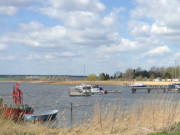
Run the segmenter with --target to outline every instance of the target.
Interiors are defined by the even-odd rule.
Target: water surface
[[[61,119],[66,119],[67,124],[68,126],[78,121],[82,121],[88,117],[91,117],[93,114],[94,107],[97,102],[102,103],[105,105],[110,104],[108,103],[115,104],[120,104],[122,103],[124,107],[127,107],[131,105],[135,102],[142,103],[146,100],[151,100],[153,99],[149,97],[160,95],[167,97],[173,97],[174,101],[179,101],[179,95],[180,93],[174,92],[163,93],[162,91],[159,92],[155,91],[151,91],[151,94],[147,93],[147,90],[137,90],[136,94],[132,94],[131,90],[129,87],[119,86],[100,86],[107,89],[107,91],[114,90],[120,90],[123,92],[121,93],[117,93],[99,94],[95,94],[91,96],[81,96],[73,97],[69,96],[69,90],[68,92],[69,87],[73,87],[73,85],[48,85],[32,83],[20,83],[20,89],[22,90],[23,94],[23,103],[31,105],[35,107],[35,111],[40,112],[53,109],[58,109],[60,113],[57,118],[59,122],[63,120]],[[0,97],[1,95],[4,101],[4,104],[12,104],[12,102],[13,82],[0,82]],[[71,114],[71,109],[70,105],[71,101],[73,104],[72,113],[72,117]]]

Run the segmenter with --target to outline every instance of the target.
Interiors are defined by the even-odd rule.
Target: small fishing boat
[[[5,118],[12,119],[19,119],[23,118],[23,115],[26,114],[32,114],[34,112],[34,108],[26,105],[24,106],[20,106],[6,107],[1,108],[0,111],[3,117],[4,116]]]
[[[7,107],[9,108],[1,108],[0,111],[2,116],[8,119],[19,119],[21,116],[21,109],[17,108]]]
[[[1,104],[0,112],[4,117],[9,119],[10,118],[14,120],[22,119],[24,114],[30,114],[34,113],[34,108],[29,106],[26,104],[24,105],[22,101],[23,97],[22,99],[22,92],[19,88],[19,83],[16,82],[16,88],[13,84],[13,105],[9,105],[9,106],[6,104],[4,104],[4,107],[2,101]]]
[[[44,121],[47,120],[51,120],[55,119],[59,111],[57,110],[51,110],[47,111],[43,113],[38,113],[28,114],[24,115],[24,120],[40,120]]]

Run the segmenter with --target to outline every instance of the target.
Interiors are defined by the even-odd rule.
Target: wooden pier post
[[[165,87],[163,90],[163,93],[167,92],[166,91]]]
[[[73,103],[71,102],[70,102],[71,114],[71,119],[72,117],[72,107]]]
[[[180,89],[178,89],[178,93],[180,93]]]
[[[136,89],[132,88],[134,89],[130,89],[132,90],[132,93],[136,93]]]
[[[147,89],[148,91],[149,94],[151,90],[151,89]]]

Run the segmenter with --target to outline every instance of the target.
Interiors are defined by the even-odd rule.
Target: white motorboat
[[[77,88],[80,92],[87,93],[87,91],[91,92],[92,94],[97,93],[106,93],[103,91],[106,91],[102,89],[104,88],[102,88],[97,85],[90,85],[82,84],[77,86],[76,85],[76,90]]]
[[[91,89],[91,85],[88,85],[82,84],[77,86],[76,85],[76,89],[80,92],[78,93],[82,93],[80,94],[84,96],[88,96],[92,95]]]
[[[100,87],[97,85],[91,85],[91,90],[92,94],[99,93],[103,93],[104,92],[102,87]]]
[[[143,83],[133,83],[135,84],[131,84],[128,86],[133,87],[146,87],[147,85]]]

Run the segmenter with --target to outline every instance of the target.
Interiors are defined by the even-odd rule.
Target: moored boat
[[[103,93],[104,91],[104,89],[103,88],[98,86],[99,85],[91,85],[91,90],[92,94],[99,93]]]
[[[133,83],[135,84],[131,84],[128,86],[133,87],[146,87],[147,85],[143,83]]]
[[[15,120],[23,118],[23,115],[26,114],[30,114],[34,113],[34,108],[27,105],[28,104],[23,105],[22,100],[22,92],[19,88],[19,83],[16,83],[16,89],[14,85],[13,86],[13,105],[9,105],[9,106],[6,104],[4,104],[4,107],[2,102],[1,105],[0,112],[2,116],[9,119],[9,118],[12,119],[17,119]]]
[[[24,115],[24,120],[40,120],[44,121],[47,120],[51,120],[55,119],[59,111],[57,110],[51,110],[47,111],[43,113],[38,113],[28,114]]]
[[[17,108],[7,107],[9,108],[1,108],[0,111],[2,116],[9,119],[19,119],[22,115],[21,116],[22,112],[21,114],[21,109]]]
[[[174,83],[169,85],[168,84],[168,88],[172,89],[179,88],[180,88],[180,83]]]
[[[81,95],[84,96],[91,96],[92,94],[91,89],[91,85],[82,84],[77,86],[76,87],[76,88]]]
[[[106,94],[108,92],[106,90],[101,87],[100,87],[97,85],[90,85],[83,84],[76,86],[76,89],[78,89],[80,93],[81,91],[84,95],[84,93],[88,93],[90,96],[90,92],[92,94],[98,93],[102,93]]]

